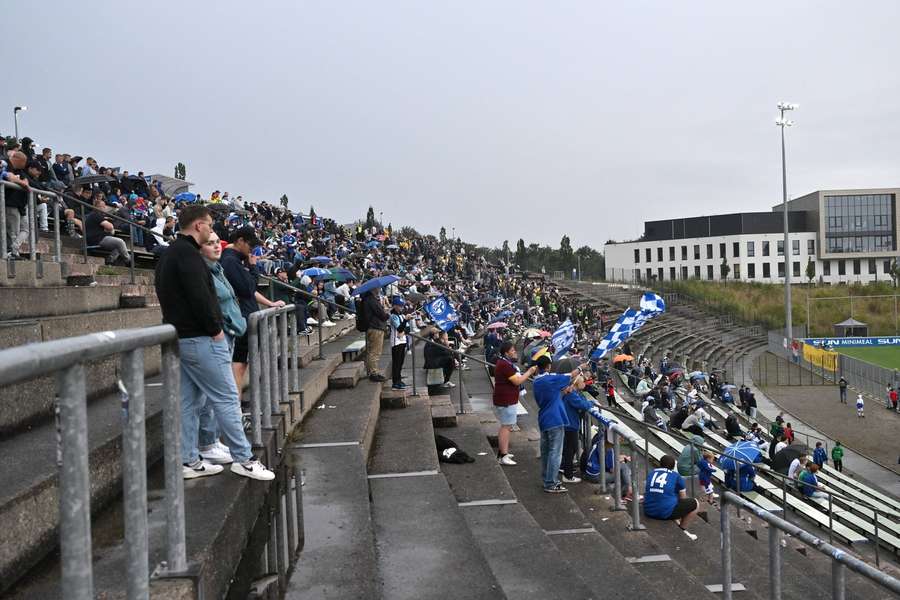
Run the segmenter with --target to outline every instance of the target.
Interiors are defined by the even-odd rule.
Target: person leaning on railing
[[[243,429],[237,386],[231,370],[231,354],[224,329],[224,320],[211,274],[199,250],[210,239],[212,220],[209,210],[202,206],[197,205],[184,208],[179,216],[180,235],[162,254],[156,269],[155,284],[163,315],[163,321],[174,326],[178,332],[181,373],[182,428],[181,445],[184,478],[189,479],[217,474],[223,470],[222,466],[202,460],[198,447],[198,433],[200,412],[206,402],[211,402],[219,432],[228,447],[233,460],[231,471],[238,475],[261,480],[273,480],[275,475],[254,457]]]

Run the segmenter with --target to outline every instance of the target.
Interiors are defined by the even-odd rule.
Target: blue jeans
[[[243,430],[238,393],[231,368],[231,354],[227,340],[215,341],[210,337],[179,338],[181,377],[182,413],[181,451],[183,464],[193,463],[198,457],[198,432],[201,412],[205,405],[210,405],[214,414],[218,432],[230,450],[235,462],[244,462],[252,458],[251,447]],[[206,438],[205,442],[212,443]]]
[[[558,476],[562,458],[562,453],[564,438],[564,426],[560,426],[541,431],[541,440],[540,444],[541,460],[543,479],[543,485],[545,489],[550,489],[560,483]]]
[[[203,399],[203,403],[199,415],[199,437],[198,444],[199,448],[205,448],[214,444],[218,439],[219,433],[213,408],[213,405],[204,394]],[[233,356],[234,342],[234,338],[226,333],[225,338],[229,351]]]

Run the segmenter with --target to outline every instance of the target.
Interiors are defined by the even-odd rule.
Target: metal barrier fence
[[[55,224],[54,229],[54,250],[53,254],[55,262],[61,262],[61,242],[59,213],[62,202],[62,198],[59,194],[49,191],[29,189],[24,218],[24,222],[20,221],[20,225],[14,239],[8,239],[7,224],[7,188],[22,192],[21,187],[17,184],[5,181],[0,181],[0,251],[4,258],[10,258],[8,248],[18,249],[22,242],[27,240],[29,244],[29,260],[38,265],[36,272],[38,277],[42,276],[42,258],[36,250],[38,234],[38,212],[48,212],[49,208],[46,204],[37,202],[36,196],[52,198],[52,207]],[[26,239],[19,239],[24,235]]]
[[[723,600],[732,600],[732,539],[729,506],[733,504],[738,508],[750,511],[769,524],[769,599],[780,600],[782,596],[781,573],[782,558],[781,533],[786,533],[832,559],[832,599],[841,600],[845,599],[846,569],[850,569],[882,587],[900,595],[900,581],[865,563],[798,527],[782,519],[729,491],[723,490],[721,497],[720,526],[721,534],[722,578]]]
[[[262,428],[273,428],[272,415],[282,413],[282,405],[290,403],[289,394],[300,391],[299,346],[298,327],[294,303],[283,307],[266,309],[252,313],[248,319],[248,355],[251,403],[251,442],[258,447],[262,445]],[[299,415],[288,414],[291,424]],[[321,328],[320,324],[320,354],[321,350]],[[304,409],[301,398],[301,415]]]
[[[85,363],[121,354],[121,378],[119,382],[124,417],[122,462],[126,560],[126,585],[128,599],[147,598],[149,593],[146,436],[145,425],[144,348],[162,345],[163,406],[166,532],[166,561],[156,572],[165,575],[183,573],[187,570],[184,512],[184,495],[181,459],[181,412],[180,371],[176,330],[170,324],[146,328],[111,331],[28,345],[0,351],[0,387],[53,373],[57,375],[61,461],[59,479],[60,516],[61,586],[69,600],[90,600],[94,599],[92,557],[89,453]]]

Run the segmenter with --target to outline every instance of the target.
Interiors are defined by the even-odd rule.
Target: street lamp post
[[[28,106],[18,106],[14,107],[14,120],[15,136],[17,140],[19,138],[18,129],[18,113],[22,111],[26,111]]]
[[[776,123],[781,129],[782,168],[783,184],[783,204],[784,238],[785,290],[785,322],[786,340],[793,341],[792,328],[791,263],[791,250],[789,238],[788,199],[786,177],[785,128],[792,126],[793,122],[785,118],[785,112],[798,109],[800,105],[784,102],[780,102],[777,106],[780,112],[780,118],[776,119]]]

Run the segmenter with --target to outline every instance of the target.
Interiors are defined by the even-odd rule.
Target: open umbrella
[[[174,196],[173,200],[177,202],[187,202],[191,203],[196,201],[197,195],[189,192],[184,192]]]
[[[614,357],[612,361],[614,364],[617,363],[624,361],[631,361],[635,359],[632,355],[624,354],[619,354]]]
[[[489,324],[486,329],[490,330],[495,329],[499,329],[504,328],[508,326],[506,322],[500,321]]]
[[[308,259],[312,262],[322,263],[327,264],[332,262],[332,259],[330,257],[322,256],[317,256],[310,259]]]
[[[544,338],[549,337],[553,334],[552,333],[548,331],[544,330],[540,330],[538,333],[540,337]]]
[[[773,457],[771,467],[774,470],[784,475],[788,474],[789,467],[792,461],[807,452],[807,447],[804,445],[790,445],[777,452]]]
[[[396,244],[390,244],[386,246],[385,247],[385,248],[391,250],[395,250],[399,249],[399,246]]]
[[[529,339],[541,337],[540,332],[537,328],[528,328],[523,331],[522,338]]]
[[[371,240],[365,244],[367,248],[375,248],[379,246],[380,242],[373,240]]]
[[[733,390],[738,388],[734,385],[730,384],[724,384],[726,385],[722,385],[721,388],[723,390],[729,390],[727,389]]]
[[[357,278],[354,273],[345,268],[341,267],[337,267],[330,270],[333,276],[336,281],[345,281],[356,280]]]
[[[352,293],[352,295],[359,295],[372,290],[385,287],[400,280],[399,276],[393,275],[387,275],[383,276],[377,277],[368,280],[355,289]]]
[[[761,452],[755,443],[748,441],[739,441],[725,449],[718,461],[718,465],[724,470],[737,470],[737,463],[735,459],[741,460],[751,464],[759,461],[761,457]]]
[[[415,292],[411,292],[406,295],[407,300],[413,303],[417,303],[425,301],[427,297],[423,294]]]
[[[330,270],[317,267],[312,267],[304,270],[299,273],[303,275],[315,278],[316,277],[322,277],[328,275],[332,275]]]

